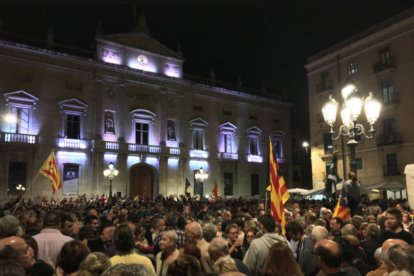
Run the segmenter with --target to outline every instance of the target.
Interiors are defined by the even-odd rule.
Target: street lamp
[[[16,187],[16,189],[19,193],[20,194],[20,198],[22,198],[24,193],[26,189],[22,184],[18,184]]]
[[[104,177],[109,180],[109,197],[108,201],[111,202],[112,202],[112,183],[113,179],[115,179],[119,173],[119,172],[115,167],[111,161],[108,167],[108,168],[103,171]]]
[[[207,174],[201,166],[200,169],[196,171],[195,176],[196,181],[199,183],[198,191],[202,197],[203,191],[199,189],[203,187],[201,186],[203,183],[208,177],[208,172]]]
[[[307,141],[303,141],[302,145],[303,149],[304,147],[306,151],[306,155],[308,152],[309,143]]]
[[[375,131],[373,125],[379,117],[381,106],[380,102],[374,98],[371,92],[369,92],[369,96],[365,99],[357,96],[357,90],[356,86],[352,84],[347,84],[341,91],[343,99],[341,114],[342,124],[339,128],[338,133],[336,137],[333,129],[337,116],[338,102],[330,95],[328,100],[323,107],[322,110],[325,122],[329,125],[332,140],[337,140],[341,136],[345,136],[349,138],[347,144],[350,148],[351,170],[356,173],[357,167],[355,156],[355,149],[358,143],[357,138],[363,136],[367,139],[372,139]],[[365,110],[366,119],[369,125],[369,131],[365,130],[364,126],[357,121],[361,113],[363,106]]]

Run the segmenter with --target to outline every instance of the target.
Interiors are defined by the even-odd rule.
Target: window
[[[394,141],[396,133],[395,118],[389,118],[383,120],[383,129],[384,141],[386,144],[391,143]]]
[[[262,133],[262,130],[255,126],[250,128],[247,131],[247,133],[249,141],[249,150],[248,154],[253,155],[260,155],[259,142],[260,137]]]
[[[138,144],[144,145],[148,145],[149,139],[149,125],[146,123],[136,123],[136,139],[135,143]]]
[[[276,131],[272,133],[271,138],[272,136],[273,150],[274,156],[279,159],[283,159],[284,157],[284,138],[285,134],[283,132],[279,131]],[[283,162],[282,160],[281,162]]]
[[[227,196],[233,195],[233,174],[230,172],[225,172],[224,175],[224,195]]]
[[[204,137],[208,123],[204,120],[200,118],[197,118],[190,121],[190,128],[192,129],[193,139],[193,149],[198,150],[205,150]]]
[[[356,164],[358,170],[364,169],[363,168],[363,163],[362,158],[356,158],[355,162],[356,160]]]
[[[349,75],[353,75],[358,73],[358,67],[356,63],[357,62],[351,62],[349,65],[349,69],[348,73]]]
[[[379,50],[379,56],[380,64],[385,65],[387,65],[391,63],[391,59],[390,52],[388,48],[384,48]]]
[[[150,138],[152,123],[155,119],[155,113],[152,112],[148,110],[142,109],[137,109],[130,112],[132,118],[135,126],[135,144],[148,145],[150,144]]]
[[[258,155],[258,138],[256,137],[250,137],[250,154],[253,155]]]
[[[251,174],[251,194],[252,196],[260,194],[259,193],[259,175],[257,174]]]
[[[82,102],[76,99],[72,98],[72,99],[62,101],[58,103],[60,107],[61,112],[63,116],[63,122],[61,130],[61,136],[70,139],[83,139],[83,129],[84,117],[86,116],[87,108],[88,106]]]
[[[219,151],[222,152],[229,153],[233,153],[233,148],[234,138],[237,128],[236,126],[229,122],[228,122],[219,126],[220,134],[221,138],[220,136],[222,146],[219,147]]]
[[[4,125],[3,131],[12,133],[29,134],[33,134],[33,130],[30,129],[33,124],[33,110],[34,110],[39,99],[24,91],[17,91],[15,92],[5,93],[4,95],[6,102],[6,112],[11,114],[16,119]]]
[[[26,186],[27,169],[27,164],[24,162],[11,162],[9,163],[8,182],[8,191],[6,191],[10,194],[18,194],[18,190],[17,192],[16,187],[20,184],[24,186]]]
[[[324,133],[323,137],[324,145],[324,150],[325,154],[332,154],[333,150],[333,144],[332,140],[331,135],[330,133]]]
[[[388,80],[381,83],[381,88],[383,100],[384,103],[388,103],[395,102],[396,95],[395,95],[393,82],[390,80]]]
[[[203,107],[201,106],[194,105],[193,108],[193,110],[198,111],[203,111]]]
[[[104,114],[104,133],[113,134],[115,134],[115,128],[114,117],[115,112],[113,111],[106,110]]]
[[[329,72],[322,72],[320,75],[320,82],[317,86],[317,92],[321,92],[332,88],[331,85],[329,74]]]
[[[391,154],[387,154],[386,157],[386,168],[385,175],[390,176],[395,175],[399,175],[398,167],[397,154],[393,153]]]

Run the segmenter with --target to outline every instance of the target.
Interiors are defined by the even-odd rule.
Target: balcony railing
[[[38,143],[37,142],[37,136],[35,135],[24,134],[16,133],[1,133],[1,142],[12,143],[34,144]]]
[[[320,93],[325,91],[333,89],[333,85],[332,85],[331,81],[325,81],[327,82],[322,82],[316,85],[316,93]]]
[[[88,141],[85,140],[75,139],[59,138],[59,142],[58,143],[59,147],[63,148],[76,149],[86,149],[87,147]]]
[[[105,149],[112,150],[119,150],[119,142],[105,142]]]
[[[218,158],[224,160],[238,160],[238,154],[236,153],[229,153],[225,152],[221,152],[219,153],[218,154]]]
[[[393,166],[387,165],[383,166],[383,175],[386,176],[397,176],[401,175],[401,170],[398,168],[401,167],[397,164],[398,165],[391,165]]]
[[[395,62],[391,59],[390,59],[386,61],[379,61],[375,63],[374,62],[373,69],[374,73],[378,73],[395,68]]]
[[[128,144],[128,150],[134,152],[151,153],[161,153],[161,146],[153,145],[132,144]]]
[[[403,143],[402,134],[400,133],[393,133],[389,134],[383,135],[378,136],[377,141],[377,146],[396,145],[401,144]]]
[[[263,156],[259,155],[254,155],[248,154],[247,156],[247,160],[248,162],[261,163],[263,162]]]

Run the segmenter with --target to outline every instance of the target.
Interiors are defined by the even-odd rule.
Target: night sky
[[[152,35],[161,43],[176,51],[179,44],[185,57],[184,73],[209,78],[210,72],[214,68],[217,80],[236,84],[239,75],[244,86],[260,89],[264,82],[268,92],[288,97],[293,104],[293,120],[296,125],[307,124],[307,86],[305,65],[307,58],[342,40],[414,5],[414,1],[374,1],[370,0],[328,1],[286,1],[243,0],[237,1],[191,1],[197,5],[170,0],[175,4],[165,4],[159,1],[152,1],[145,5],[134,4],[117,1],[115,5],[105,4],[96,5],[85,0],[88,5],[15,5],[0,4],[0,16],[3,37],[12,37],[37,42],[45,39],[48,28],[53,28],[56,42],[73,47],[92,50],[97,23],[99,20],[104,34],[129,32],[134,27],[134,14],[138,15],[144,11]]]

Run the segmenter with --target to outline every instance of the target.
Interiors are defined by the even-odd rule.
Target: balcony
[[[58,144],[60,148],[77,149],[86,149],[88,144],[88,141],[86,140],[75,139],[59,138]]]
[[[136,144],[114,141],[109,141],[93,140],[92,143],[92,150],[102,151],[115,153],[120,152],[130,154],[141,154],[162,155],[166,155],[179,157],[184,152],[182,148],[178,147],[169,147],[165,146],[151,145]]]
[[[393,59],[390,59],[386,61],[379,61],[375,63],[374,62],[373,69],[374,73],[376,74],[393,69],[396,67]]]
[[[238,155],[239,154],[235,153],[219,152],[218,154],[218,158],[221,160],[238,160]]]
[[[31,144],[37,144],[38,140],[38,136],[36,135],[25,134],[15,133],[6,133],[2,132],[0,135],[1,142],[6,143],[12,143]]]
[[[134,144],[128,144],[128,151],[134,152],[147,153],[154,153],[158,154],[161,153],[161,146],[153,145]]]
[[[382,135],[378,136],[377,141],[377,146],[381,146],[394,145],[398,145],[403,143],[402,134],[400,133],[389,133],[391,134]]]
[[[259,155],[255,155],[249,154],[247,156],[247,161],[249,162],[258,163],[262,163],[263,161],[263,156]]]
[[[386,176],[400,176],[401,174],[401,170],[398,168],[401,167],[397,164],[395,165],[384,165],[383,168],[383,175]]]

